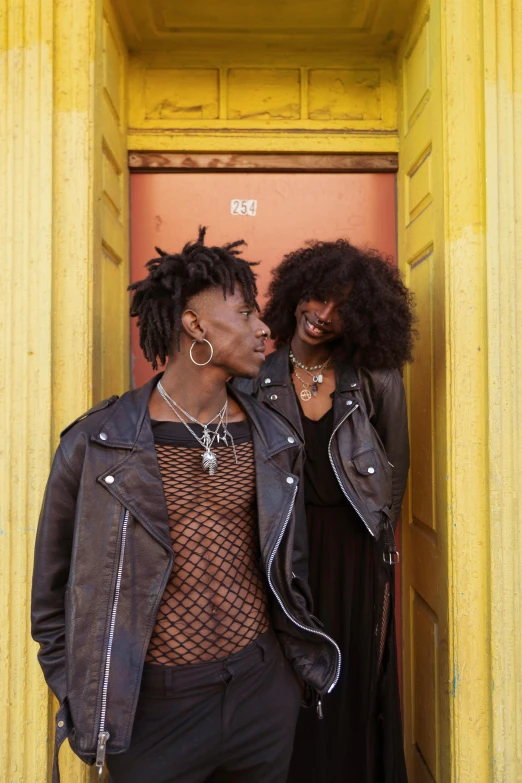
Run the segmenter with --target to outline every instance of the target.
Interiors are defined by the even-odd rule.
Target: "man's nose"
[[[259,321],[259,326],[257,330],[256,331],[256,336],[262,338],[266,338],[266,339],[270,338],[271,334],[270,328],[265,324],[261,321]]]

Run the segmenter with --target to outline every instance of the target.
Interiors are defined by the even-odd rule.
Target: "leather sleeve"
[[[404,387],[401,375],[398,370],[392,370],[387,375],[378,394],[372,423],[380,437],[386,451],[389,463],[393,466],[391,522],[395,528],[400,513],[407,480],[410,462],[410,456],[407,413]]]
[[[61,704],[66,695],[65,650],[65,594],[69,575],[77,495],[79,483],[60,445],[56,453],[46,489],[38,526],[35,548],[31,608],[32,637],[40,646],[38,658],[47,683]]]

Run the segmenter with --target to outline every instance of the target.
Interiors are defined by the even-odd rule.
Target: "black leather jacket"
[[[393,532],[399,516],[409,469],[409,445],[407,415],[403,382],[398,370],[370,371],[363,368],[355,369],[347,364],[335,365],[336,390],[333,396],[334,426],[329,448],[329,457],[341,488],[371,534],[378,539],[384,530],[385,556],[394,560]],[[260,401],[283,416],[300,439],[304,439],[298,402],[291,379],[288,347],[283,347],[268,356],[256,380],[235,379],[234,385],[239,389],[253,395]]]
[[[39,660],[47,682],[61,704],[57,715],[55,760],[59,746],[68,735],[74,751],[87,763],[103,762],[105,742],[108,753],[124,752],[129,746],[145,656],[159,606],[173,563],[168,515],[148,411],[149,394],[161,376],[157,376],[143,388],[101,402],[63,432],[47,486],[37,534],[32,597],[32,635],[40,645]],[[303,528],[303,503],[297,466],[301,463],[302,442],[287,424],[251,397],[230,389],[251,423],[255,460],[261,563],[268,583],[272,622],[286,655],[309,688],[322,695],[333,688],[339,676],[340,654],[336,644],[320,630],[320,624],[311,615],[306,576],[306,556],[297,531]]]

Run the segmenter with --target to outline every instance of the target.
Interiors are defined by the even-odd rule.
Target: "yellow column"
[[[522,463],[522,432],[520,415],[522,411],[522,2],[518,0],[487,0],[484,4],[484,80],[486,259],[488,345],[488,418],[489,526],[487,544],[489,567],[489,636],[490,668],[488,687],[491,703],[490,749],[493,781],[522,781],[522,610],[521,591],[522,569],[522,504],[520,491]]]
[[[3,100],[0,115],[0,239],[2,280],[0,286],[0,433],[0,527],[0,637],[0,777],[10,781],[46,781],[48,727],[47,723],[48,694],[36,662],[35,649],[29,634],[29,597],[33,543],[43,482],[49,466],[51,442],[52,386],[51,371],[52,205],[53,63],[53,0],[1,0],[0,9],[0,91]]]
[[[487,0],[481,5],[469,0],[447,0],[442,17],[442,44],[446,249],[446,360],[449,371],[447,389],[449,574],[450,602],[448,638],[452,681],[450,705],[451,739],[451,779],[457,783],[515,782],[522,779],[522,656],[520,583],[522,546],[520,484],[522,445],[520,414],[522,398],[522,159],[521,49],[522,43],[522,3],[518,0]]]
[[[522,463],[522,158],[522,0],[444,0],[430,0],[421,5],[399,55],[400,105],[399,237],[401,265],[418,300],[421,338],[409,376],[412,458],[411,484],[404,511],[404,653],[405,739],[411,781],[437,780],[443,783],[517,783],[522,780],[522,636],[521,632],[522,524],[520,478]]]
[[[447,502],[449,610],[448,639],[450,669],[447,673],[450,696],[449,704],[451,733],[450,764],[451,780],[460,783],[490,783],[492,777],[490,743],[490,660],[487,642],[489,593],[488,589],[489,547],[487,438],[488,420],[487,375],[488,371],[486,306],[487,302],[484,214],[484,139],[482,77],[482,7],[472,0],[447,0],[441,16],[441,42],[443,142],[445,252],[447,404],[446,427],[448,491]]]
[[[30,639],[29,604],[34,537],[43,490],[59,428],[91,402],[92,290],[93,243],[95,239],[94,178],[96,101],[95,54],[101,21],[101,8],[98,0],[0,0],[0,92],[3,100],[0,115],[0,246],[2,250],[2,283],[0,287],[0,408],[1,414],[0,477],[1,530],[0,535],[0,635],[0,778],[15,783],[42,783],[49,779],[54,708],[36,661],[36,647]],[[66,783],[80,783],[88,778],[87,769],[66,749],[62,754],[62,780]]]

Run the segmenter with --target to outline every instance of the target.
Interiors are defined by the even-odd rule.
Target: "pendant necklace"
[[[165,402],[171,409],[191,434],[198,442],[204,450],[202,457],[202,468],[204,472],[207,471],[212,477],[216,473],[218,462],[216,453],[211,449],[216,439],[218,444],[221,440],[227,447],[229,438],[232,446],[236,464],[238,463],[236,450],[233,438],[228,431],[228,398],[218,413],[209,421],[205,424],[193,417],[178,404],[166,391],[160,381],[157,383],[157,389]],[[201,438],[198,436],[180,414],[182,414],[193,423],[201,426],[203,430],[203,434]],[[208,429],[209,425],[216,421],[217,420],[216,428],[214,432]]]
[[[312,391],[310,391],[310,384],[302,378],[294,367],[294,372],[296,376],[299,380],[303,386],[303,388],[300,393],[301,399],[305,402],[309,401],[312,397],[317,395],[317,388],[315,384],[312,388]]]
[[[324,377],[323,373],[329,366],[333,356],[328,357],[324,363],[315,366],[309,367],[298,361],[291,349],[289,355],[293,365],[293,369],[296,376],[304,387],[300,394],[301,400],[308,401],[313,397],[317,396],[318,390],[318,384],[323,383]],[[303,369],[312,379],[312,384],[307,382],[301,377],[297,371],[297,367]],[[320,371],[315,373],[312,371]]]

